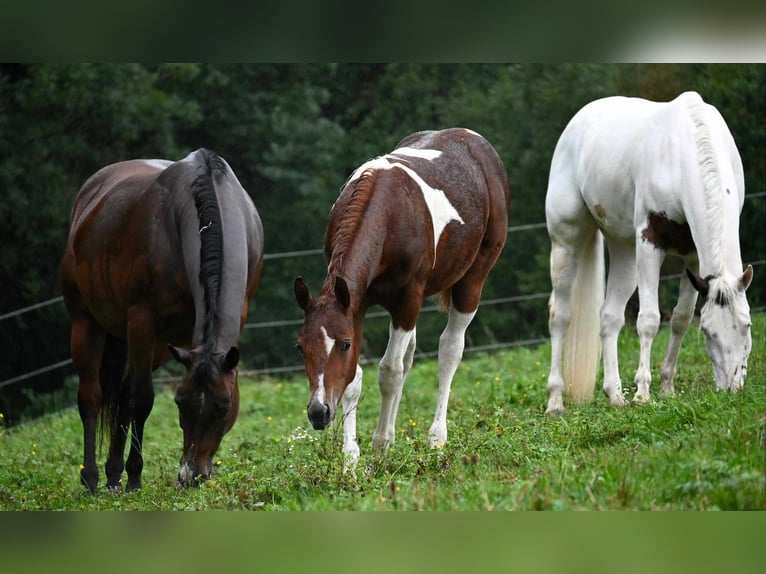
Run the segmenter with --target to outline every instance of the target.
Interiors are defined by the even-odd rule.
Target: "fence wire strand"
[[[0,388],[8,386],[71,364],[73,360],[67,359],[5,380],[0,383]],[[39,309],[63,302],[63,296],[57,296],[41,302],[11,311],[0,315],[0,322]],[[539,292],[537,293],[485,300],[480,302],[480,306],[517,302],[547,298],[550,292]],[[503,342],[464,349],[467,353],[543,343],[547,338],[522,341]],[[244,329],[263,329],[302,325],[302,318],[293,320],[276,320],[244,324]],[[283,259],[307,256],[322,255],[323,249],[310,249],[275,253],[263,255],[265,260]],[[239,373],[245,375],[277,374],[303,370],[303,364],[280,367],[268,367],[260,369],[244,370]],[[546,223],[538,223],[509,226],[508,233],[521,232],[546,228]],[[375,318],[387,316],[386,311],[375,311],[367,314],[366,318]],[[665,281],[680,278],[681,272],[664,276],[659,279]],[[746,194],[745,199],[759,198],[766,196],[766,192]],[[438,306],[431,305],[422,307],[421,313],[435,312]],[[154,379],[156,383],[177,380],[177,377],[162,377]],[[435,356],[437,351],[416,354],[416,357],[426,357]],[[766,261],[762,259],[748,263],[755,267],[763,265]],[[759,307],[751,312],[761,312],[765,307]],[[367,359],[368,363],[377,359]]]

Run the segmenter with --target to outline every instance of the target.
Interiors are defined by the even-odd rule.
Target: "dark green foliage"
[[[766,109],[766,65],[712,65],[326,64],[130,64],[56,65],[0,65],[0,245],[0,314],[59,295],[58,268],[73,196],[87,177],[105,164],[134,157],[179,159],[200,146],[216,151],[227,160],[253,198],[264,222],[266,253],[321,249],[327,213],[349,173],[366,160],[389,151],[405,136],[417,130],[464,126],[483,134],[495,146],[505,164],[511,185],[510,226],[542,223],[550,157],[560,132],[574,113],[588,101],[617,93],[665,100],[693,88],[719,108],[731,128],[743,158],[748,194],[766,191]],[[547,337],[548,238],[544,228],[509,233],[506,248],[484,288],[484,300],[542,294],[526,302],[505,302],[481,309],[468,334],[469,346]],[[68,358],[68,323],[61,304],[0,322],[0,381]],[[298,258],[268,259],[248,322],[295,320],[302,318],[292,295],[292,280],[300,273],[316,293],[325,275],[322,255],[309,255]],[[244,368],[265,368],[299,363],[292,344],[299,327],[290,326],[245,330],[242,343]],[[766,259],[766,196],[746,201],[740,232],[744,261]],[[9,421],[18,421],[29,401],[20,388],[29,385],[39,394],[60,387],[71,366],[0,389],[0,409]],[[438,313],[423,313],[418,329],[419,352],[434,352],[446,318]],[[381,356],[386,342],[387,320],[375,317],[366,326],[365,356]],[[749,296],[752,307],[764,306],[763,267],[757,267]],[[666,318],[675,303],[676,281],[663,285],[662,312]],[[681,272],[671,262],[664,272]]]

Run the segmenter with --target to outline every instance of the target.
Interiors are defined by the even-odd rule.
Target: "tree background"
[[[76,192],[89,175],[109,163],[137,157],[179,159],[198,147],[208,147],[224,156],[254,200],[265,226],[267,254],[320,249],[327,213],[349,173],[366,160],[390,151],[403,137],[417,130],[464,126],[479,132],[495,146],[507,169],[511,186],[510,226],[542,223],[549,165],[555,143],[568,120],[582,106],[595,98],[620,94],[666,101],[687,90],[695,90],[720,110],[734,135],[744,162],[747,194],[766,192],[766,65],[570,64],[4,64],[0,70],[0,315],[59,296],[58,266],[65,242],[69,212]],[[0,382],[68,358],[68,318],[60,302],[0,321]],[[543,228],[509,235],[505,250],[484,288],[485,300],[549,291],[549,241]],[[296,320],[302,318],[292,295],[292,279],[301,273],[316,292],[325,274],[321,255],[267,259],[259,292],[251,305],[249,322]],[[548,336],[545,298],[499,305],[478,314],[469,332],[469,345],[487,345]],[[7,425],[75,400],[71,365],[0,387],[0,409]],[[270,368],[299,363],[293,347],[297,325],[274,329],[245,329],[241,343],[244,369]],[[739,229],[744,261],[766,259],[766,197],[747,199]],[[429,312],[419,320],[418,352],[434,352],[445,317]],[[380,356],[385,348],[387,320],[370,319],[365,332],[365,356]],[[749,298],[754,309],[765,305],[763,267],[757,267]],[[663,284],[662,313],[666,319],[675,303],[676,283]],[[666,274],[681,271],[668,259]],[[636,313],[635,295],[627,315]]]

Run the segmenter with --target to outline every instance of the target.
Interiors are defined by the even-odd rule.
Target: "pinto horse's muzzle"
[[[307,406],[307,415],[312,425],[315,430],[323,430],[327,428],[332,421],[334,414],[329,404],[322,403],[314,398],[313,397]]]

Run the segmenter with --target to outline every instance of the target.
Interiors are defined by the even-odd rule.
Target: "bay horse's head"
[[[212,460],[224,435],[234,426],[239,410],[239,395],[236,366],[239,360],[239,350],[234,346],[226,353],[213,353],[200,347],[191,351],[184,350],[168,345],[173,357],[186,367],[186,373],[175,394],[175,401],[179,410],[179,423],[183,431],[184,441],[178,476],[179,485],[188,486],[198,485],[200,481],[209,478],[213,464]]]
[[[748,358],[752,348],[750,311],[745,292],[752,280],[753,274],[752,266],[748,266],[744,273],[730,285],[720,277],[710,276],[703,279],[686,270],[692,284],[702,296],[704,301],[700,314],[700,326],[705,336],[706,350],[713,363],[717,389],[737,390],[743,386],[747,375]]]
[[[322,430],[328,427],[334,419],[338,403],[355,374],[360,352],[361,332],[355,332],[353,315],[350,309],[350,297],[347,284],[341,276],[335,276],[333,292],[325,291],[316,300],[312,297],[308,288],[301,277],[295,278],[294,291],[297,303],[304,313],[304,322],[298,337],[296,346],[303,358],[310,387],[310,395],[307,407],[307,415],[314,429]]]

